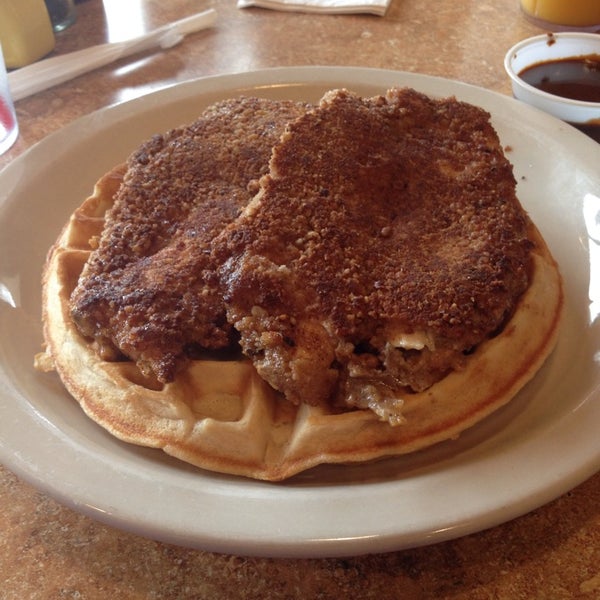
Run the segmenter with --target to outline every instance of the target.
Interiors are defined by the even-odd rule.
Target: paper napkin
[[[238,8],[257,7],[272,9],[277,10],[331,14],[358,13],[367,13],[380,16],[384,16],[391,0],[238,0],[237,4]]]

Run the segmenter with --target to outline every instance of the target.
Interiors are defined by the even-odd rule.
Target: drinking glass
[[[17,139],[18,135],[18,125],[12,99],[9,88],[6,68],[3,57],[1,45],[0,46],[0,155],[9,149]]]

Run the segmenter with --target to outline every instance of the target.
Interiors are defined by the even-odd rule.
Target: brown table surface
[[[502,525],[452,541],[385,554],[339,559],[272,559],[221,555],[164,544],[111,528],[66,508],[0,467],[0,599],[66,598],[379,598],[420,598],[543,599],[600,598],[600,473],[542,508]],[[504,53],[513,43],[542,31],[524,19],[515,0],[393,0],[385,18],[365,15],[316,15],[236,8],[234,0],[127,0],[122,2],[89,0],[77,3],[78,22],[58,36],[55,54],[106,41],[117,24],[124,28],[120,36],[135,33],[134,26],[150,29],[212,6],[218,10],[218,23],[211,30],[189,35],[183,43],[167,52],[150,54],[132,70],[117,72],[117,68],[133,60],[98,70],[16,103],[21,135],[11,150],[0,158],[1,168],[47,135],[83,115],[122,100],[125,87],[128,99],[189,78],[279,66],[316,65],[346,65],[395,69],[456,79],[509,95],[510,87],[502,65]],[[128,17],[126,7],[137,10]]]

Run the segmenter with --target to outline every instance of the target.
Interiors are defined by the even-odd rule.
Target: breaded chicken
[[[220,272],[228,319],[241,336],[241,344],[262,377],[294,403],[334,403],[369,408],[392,421],[405,391],[423,391],[463,364],[465,355],[503,326],[528,283],[530,260],[529,220],[516,198],[514,176],[485,110],[451,99],[435,100],[409,89],[390,90],[386,96],[364,99],[344,90],[328,92],[317,107],[290,124],[273,154],[268,175],[262,178],[258,195],[214,241],[214,264],[224,264]]]
[[[209,250],[211,241],[224,225],[235,219],[256,191],[257,179],[266,173],[273,145],[278,141],[286,123],[306,111],[305,104],[248,98],[241,98],[221,102],[207,109],[194,124],[153,137],[129,158],[123,182],[107,215],[105,228],[72,296],[72,317],[83,335],[95,339],[98,350],[104,358],[113,360],[125,355],[135,361],[142,372],[165,382],[172,381],[180,362],[200,348],[219,349],[229,345],[233,337],[232,327],[227,321]]]

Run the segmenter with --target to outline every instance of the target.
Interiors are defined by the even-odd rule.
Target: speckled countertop
[[[160,543],[103,525],[64,506],[0,467],[0,600],[26,599],[271,598],[360,598],[545,599],[600,598],[600,473],[540,509],[492,529],[434,545],[378,555],[338,559],[269,559],[214,554]],[[16,103],[21,135],[11,150],[0,158],[1,168],[41,139],[84,114],[189,78],[278,66],[315,65],[347,65],[396,69],[457,79],[507,95],[511,91],[501,63],[506,49],[521,39],[542,32],[522,17],[516,0],[393,0],[385,18],[361,15],[311,15],[236,8],[234,1],[172,0],[142,0],[122,2],[79,1],[77,23],[58,36],[56,54],[106,41],[109,29],[117,36],[118,24],[149,29],[213,5],[220,12],[216,28],[188,36],[184,43],[164,53],[150,54],[129,69],[119,69],[123,64],[107,67]],[[126,17],[126,5],[136,10]]]

